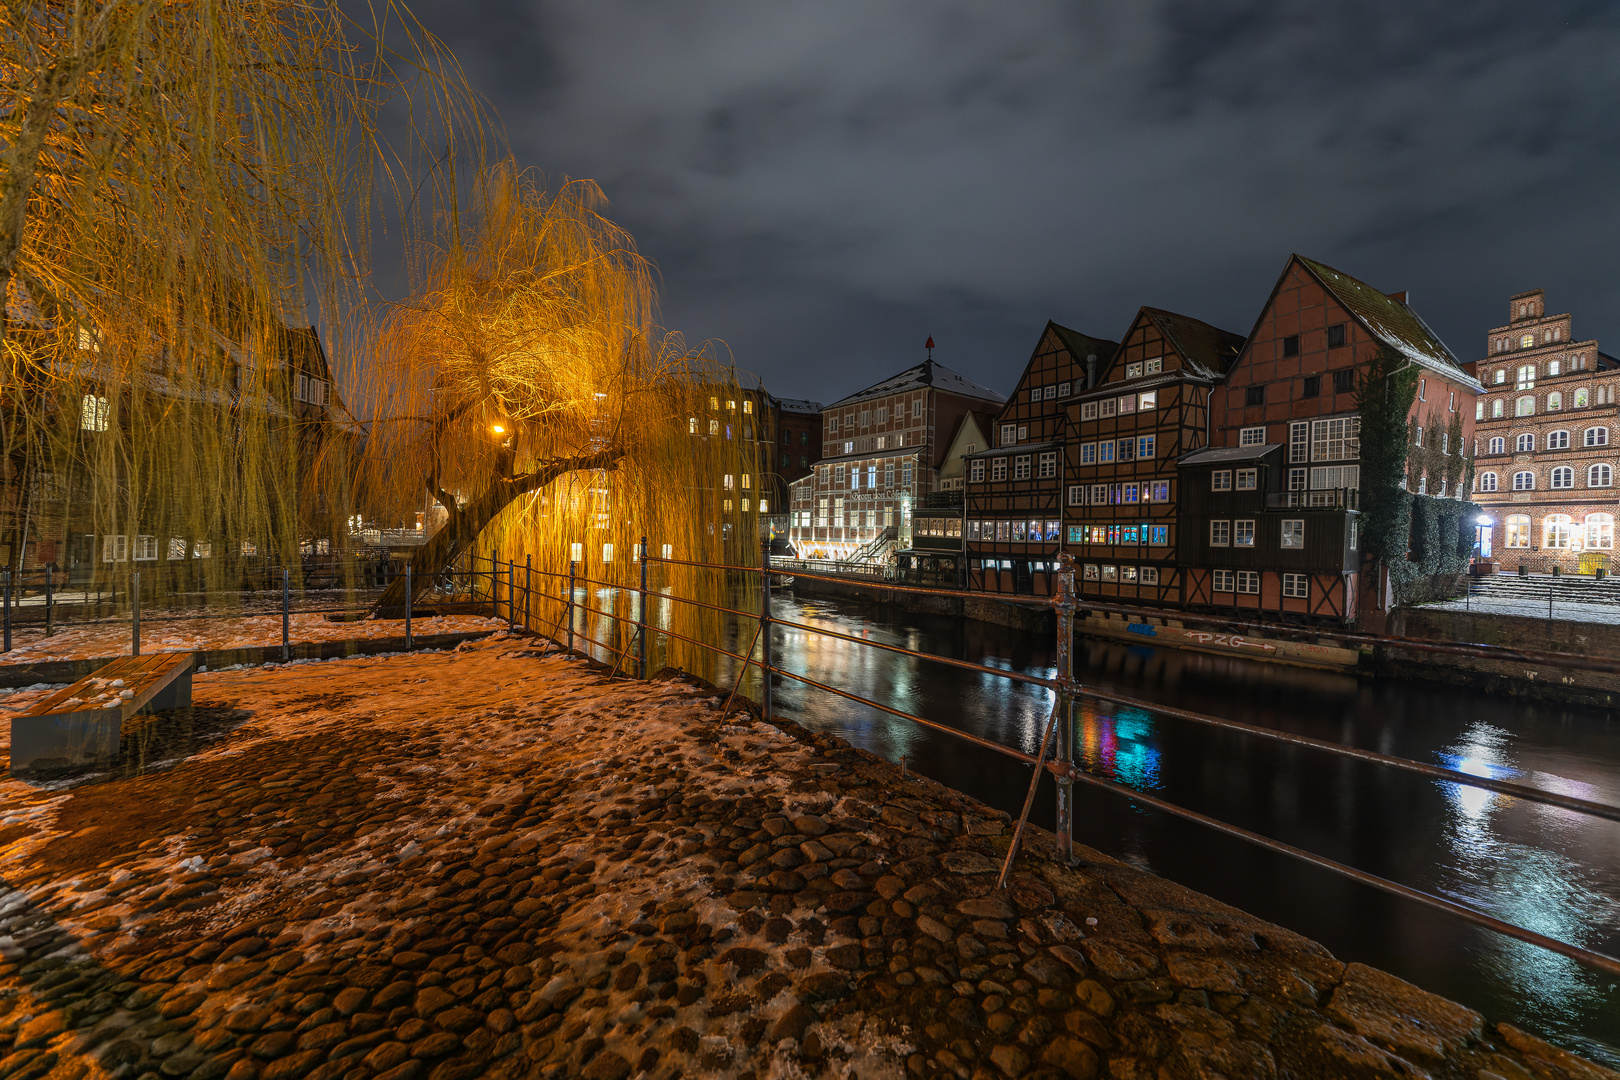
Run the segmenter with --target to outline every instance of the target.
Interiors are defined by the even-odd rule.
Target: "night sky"
[[[1620,7],[1612,3],[1230,0],[1155,3],[803,2],[436,0],[413,8],[457,52],[473,82],[499,110],[519,161],[548,175],[595,178],[663,278],[663,321],[692,340],[719,339],[776,394],[831,401],[923,358],[923,339],[934,336],[936,360],[1007,393],[1049,318],[1100,337],[1119,338],[1140,304],[1171,308],[1245,335],[1292,250],[1325,261],[1386,291],[1409,289],[1414,306],[1464,361],[1481,355],[1487,329],[1504,321],[1508,294],[1541,286],[1553,312],[1573,311],[1576,332],[1620,356],[1615,255],[1620,118]]]

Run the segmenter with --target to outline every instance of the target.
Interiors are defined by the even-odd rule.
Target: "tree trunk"
[[[624,452],[621,447],[594,454],[554,461],[528,474],[511,478],[498,478],[476,501],[452,511],[446,524],[423,545],[415,550],[407,561],[413,568],[411,587],[413,601],[431,587],[436,576],[474,543],[478,537],[503,509],[516,499],[545,487],[561,476],[577,471],[599,471],[615,469]],[[405,576],[401,573],[387,588],[372,609],[370,618],[403,618],[406,593]]]

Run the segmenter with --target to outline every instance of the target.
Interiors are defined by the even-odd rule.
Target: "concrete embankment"
[[[1313,942],[1085,848],[1074,866],[1055,863],[1050,836],[1035,832],[1003,892],[994,884],[1011,832],[1005,816],[830,737],[722,710],[723,694],[675,676],[609,683],[600,668],[501,636],[453,652],[199,675],[194,711],[155,718],[129,744],[164,765],[61,791],[0,782],[11,825],[0,831],[0,871],[10,889],[0,913],[0,1065],[12,1076],[163,1076],[237,1080],[516,1077],[845,1077],[1312,1078],[1616,1078],[1537,1039],[1377,971],[1337,960]]]

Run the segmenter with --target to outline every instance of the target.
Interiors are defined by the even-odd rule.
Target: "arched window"
[[[1586,516],[1585,521],[1586,532],[1585,545],[1587,549],[1600,549],[1609,550],[1613,548],[1614,523],[1612,515],[1607,513],[1594,513]]]
[[[1517,435],[1516,442],[1516,452],[1521,453],[1533,452],[1535,438],[1533,434],[1527,433]]]
[[[1561,360],[1555,358],[1548,361],[1547,372],[1548,376],[1555,376],[1561,374]]]
[[[1493,400],[1491,415],[1493,419],[1503,417],[1504,413],[1504,399],[1500,399]]]
[[[1520,471],[1513,474],[1513,490],[1518,491],[1526,491],[1534,489],[1534,473],[1530,471]]]
[[[1589,388],[1582,387],[1575,390],[1573,397],[1573,407],[1580,408],[1588,407],[1590,400],[1590,393]]]
[[[1574,487],[1574,471],[1572,467],[1566,466],[1560,466],[1552,469],[1550,475],[1550,486],[1554,489],[1569,489]]]
[[[1505,383],[1506,375],[1506,369],[1496,369],[1494,383],[1500,385]]]
[[[1612,469],[1610,465],[1601,463],[1589,466],[1587,483],[1589,488],[1606,488],[1612,486]]]
[[[1481,420],[1485,418],[1485,401],[1482,399],[1476,401],[1476,411],[1475,416],[1476,420]]]
[[[1543,548],[1550,550],[1567,549],[1570,545],[1572,520],[1569,515],[1556,514],[1547,516],[1544,520]]]
[[[1505,439],[1499,436],[1493,437],[1489,440],[1489,453],[1493,455],[1502,454],[1505,452]]]
[[[1479,476],[1478,490],[1482,492],[1496,492],[1498,489],[1498,481],[1497,474],[1493,472],[1483,472]]]
[[[1534,387],[1537,367],[1533,364],[1525,364],[1518,367],[1516,375],[1516,389],[1529,389]]]
[[[1546,406],[1548,411],[1556,411],[1562,408],[1562,396],[1561,392],[1554,391],[1547,395],[1547,404]]]
[[[1567,449],[1569,445],[1569,432],[1565,430],[1557,430],[1547,433],[1546,446],[1547,450]]]
[[[1588,447],[1607,446],[1609,439],[1609,429],[1605,426],[1587,428],[1583,435],[1583,444]]]
[[[1525,396],[1517,399],[1515,403],[1515,416],[1521,417],[1534,415],[1535,411],[1535,398],[1532,396]]]
[[[1528,548],[1530,544],[1529,538],[1530,518],[1526,515],[1509,515],[1505,523],[1505,546],[1509,548]]]

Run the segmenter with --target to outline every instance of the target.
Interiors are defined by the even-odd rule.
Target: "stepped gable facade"
[[[1211,395],[1237,357],[1244,338],[1185,315],[1146,306],[1140,310],[1093,387],[1075,397],[1065,408],[1067,437],[1063,507],[1064,546],[1076,557],[1078,595],[1119,601],[1177,605],[1183,597],[1177,556],[1181,539],[1177,522],[1181,480],[1175,464],[1185,455],[1206,446]]]
[[[1063,549],[1063,494],[1070,471],[1067,461],[1068,410],[1071,403],[1092,385],[1113,359],[1118,343],[1094,337],[1048,322],[1011,396],[990,424],[988,447],[965,457],[964,540],[969,588],[988,592],[1050,594],[1055,587],[1056,559]]]
[[[1616,474],[1620,472],[1620,404],[1620,360],[1601,352],[1595,339],[1575,340],[1570,313],[1547,315],[1543,290],[1536,289],[1509,297],[1509,321],[1489,331],[1485,357],[1470,365],[1484,389],[1474,409],[1476,465],[1472,496],[1482,509],[1479,551],[1511,571],[1523,566],[1531,572],[1612,572],[1617,501]]]
[[[1210,448],[1181,459],[1183,494],[1178,515],[1184,603],[1193,608],[1265,612],[1348,621],[1388,603],[1385,582],[1363,582],[1360,525],[1360,419],[1356,403],[1357,368],[1386,347],[1419,369],[1419,390],[1408,419],[1410,429],[1444,433],[1443,455],[1461,454],[1472,439],[1478,381],[1408,304],[1405,292],[1387,294],[1320,262],[1292,255],[1227,376],[1211,395]],[[1467,493],[1453,490],[1428,493],[1463,498]]]
[[[946,452],[964,417],[971,412],[999,411],[1006,398],[931,359],[927,360],[824,407],[822,414],[822,458],[809,477],[792,485],[793,498],[789,538],[800,558],[825,558],[885,564],[896,550],[911,548],[911,512],[935,487]]]

